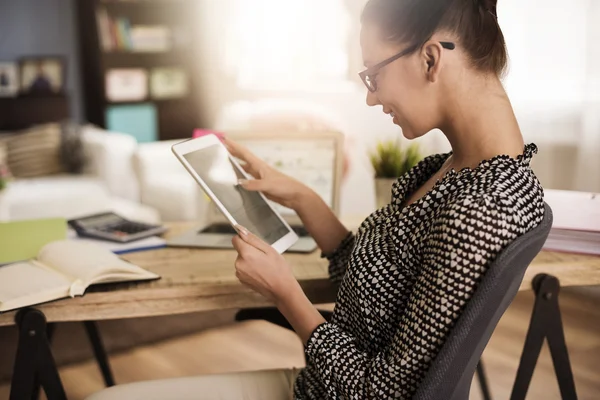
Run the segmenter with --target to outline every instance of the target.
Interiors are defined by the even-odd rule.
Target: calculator
[[[122,243],[126,243],[148,237],[163,234],[167,229],[162,226],[137,222],[126,219],[113,212],[106,212],[69,220],[68,224],[77,232],[78,236],[100,239]]]

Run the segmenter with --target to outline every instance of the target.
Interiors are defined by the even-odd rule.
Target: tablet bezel
[[[208,186],[184,157],[187,154],[211,146],[216,145],[221,146],[229,156],[230,160],[236,169],[244,176],[248,179],[252,179],[240,166],[234,158],[230,155],[225,147],[215,134],[209,134],[196,138],[189,139],[175,144],[171,147],[173,153],[213,202],[232,226],[236,229],[237,222],[233,216],[226,208]],[[280,255],[292,246],[299,238],[284,218],[276,212],[263,194],[258,192],[265,203],[287,229],[288,233],[269,246],[273,247]]]

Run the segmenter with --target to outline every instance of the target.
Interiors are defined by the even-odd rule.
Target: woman
[[[235,264],[238,279],[275,303],[306,345],[307,366],[297,375],[293,370],[193,378],[185,384],[197,394],[209,387],[224,398],[283,399],[288,389],[296,399],[358,399],[411,398],[491,262],[506,245],[538,224],[543,216],[543,190],[529,165],[536,148],[533,144],[525,145],[510,103],[500,80],[507,61],[504,39],[497,22],[495,0],[369,0],[362,14],[361,47],[366,70],[360,74],[367,88],[367,105],[381,106],[408,139],[417,138],[438,127],[445,134],[452,147],[451,153],[428,156],[394,184],[391,204],[370,214],[354,235],[346,229],[318,196],[304,185],[272,169],[236,143],[226,140],[230,152],[246,161],[246,170],[258,179],[241,183],[246,189],[263,191],[268,197],[295,210],[330,262],[330,277],[340,285],[332,321],[326,322],[305,296],[284,258],[252,234],[241,234],[232,240],[239,254]],[[241,381],[240,397],[232,397],[230,390]],[[253,384],[259,388],[255,398],[250,388]]]

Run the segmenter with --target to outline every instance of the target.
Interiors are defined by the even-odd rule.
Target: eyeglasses
[[[390,57],[383,61],[359,73],[359,75],[365,85],[370,92],[375,92],[377,89],[377,84],[375,79],[380,69],[401,57],[411,53],[415,51],[419,46],[415,45],[407,49],[406,49],[395,55]],[[452,50],[455,49],[455,44],[451,42],[440,42],[441,46],[446,49]]]

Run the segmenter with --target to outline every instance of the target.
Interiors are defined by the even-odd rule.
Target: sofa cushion
[[[3,210],[3,214],[11,220],[58,217],[73,218],[94,213],[108,209],[110,205],[110,197],[101,180],[94,177],[83,175],[55,175],[51,176],[23,179],[16,179],[10,184],[10,188],[2,195],[0,206]]]
[[[78,124],[70,121],[66,121],[61,124],[61,139],[60,154],[61,162],[68,173],[78,174],[82,173],[88,160],[85,153],[82,138],[81,126]]]
[[[160,214],[162,221],[187,221],[194,220],[198,221],[206,215],[201,210],[202,207],[206,208],[205,203],[198,195],[201,191],[200,187],[192,177],[184,170],[176,174],[157,174],[153,178],[143,182],[142,191],[142,201],[156,209]]]
[[[60,124],[55,123],[36,126],[14,135],[7,140],[8,160],[8,166],[12,173],[16,177],[37,177],[58,174],[66,172],[61,161],[60,153],[61,149],[61,129]]]

